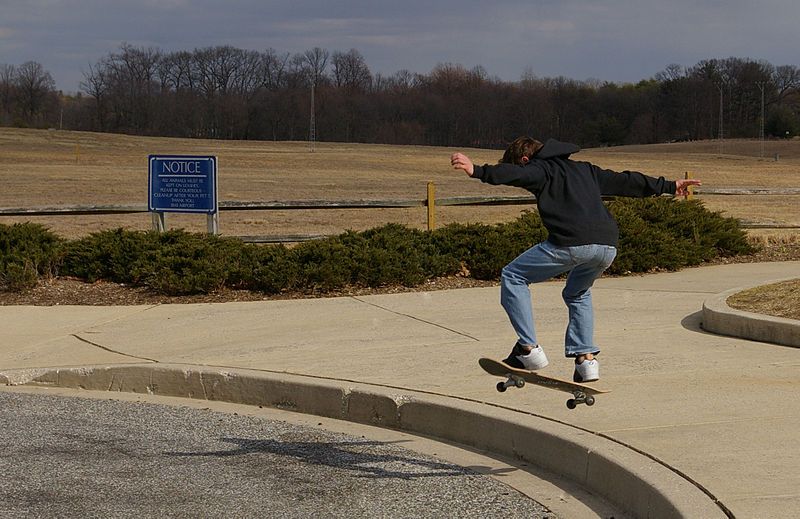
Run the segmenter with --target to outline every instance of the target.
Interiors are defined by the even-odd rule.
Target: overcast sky
[[[332,52],[359,49],[373,73],[391,74],[401,69],[427,74],[438,63],[460,64],[468,68],[482,65],[490,75],[513,82],[527,70],[539,77],[563,76],[581,80],[592,78],[617,82],[634,82],[652,77],[672,62],[688,67],[703,59],[737,57],[768,61],[774,65],[800,65],[800,3],[796,0],[457,0],[278,1],[260,0],[0,0],[0,64],[18,65],[30,60],[40,62],[53,76],[59,89],[76,92],[85,70],[125,42],[138,47],[156,47],[169,52],[221,45],[261,51],[272,47],[279,53],[295,53],[319,46]]]

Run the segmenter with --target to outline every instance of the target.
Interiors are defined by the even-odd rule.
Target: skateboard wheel
[[[585,402],[587,406],[591,406],[594,405],[595,401],[595,399],[593,396],[589,395],[587,395],[585,401]]]
[[[497,391],[503,393],[501,392],[505,392],[507,388],[503,382],[498,382],[496,386]]]
[[[573,399],[569,399],[566,403],[567,407],[570,409],[575,409],[577,405],[576,401]]]
[[[525,380],[523,379],[517,379],[515,382],[516,387],[519,388],[523,388],[525,385]]]

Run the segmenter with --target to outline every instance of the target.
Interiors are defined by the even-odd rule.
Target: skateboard
[[[594,395],[608,393],[609,391],[557,378],[541,375],[536,372],[512,367],[500,361],[488,358],[480,358],[478,362],[482,368],[489,374],[506,378],[506,382],[497,382],[496,389],[500,392],[504,392],[510,387],[523,388],[527,382],[548,388],[569,393],[574,396],[565,403],[569,409],[575,409],[578,404],[594,405],[595,401]]]

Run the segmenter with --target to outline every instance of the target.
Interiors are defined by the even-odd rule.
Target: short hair
[[[543,144],[537,140],[530,137],[523,136],[516,139],[509,145],[499,163],[504,163],[522,165],[522,157],[532,158],[543,146]]]

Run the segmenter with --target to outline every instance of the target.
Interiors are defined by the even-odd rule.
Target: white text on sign
[[[162,169],[161,173],[176,174],[201,174],[201,161],[162,161]]]

